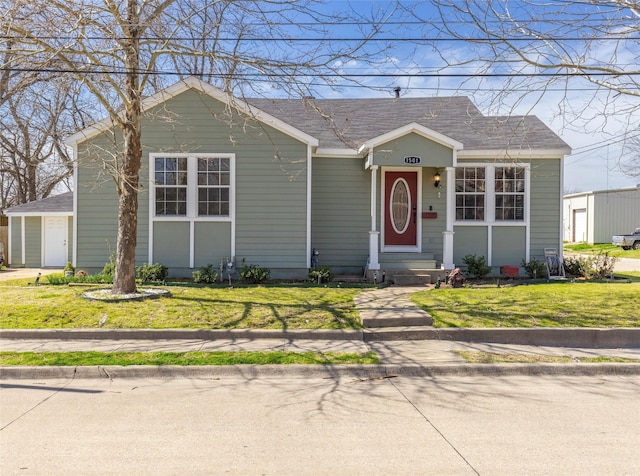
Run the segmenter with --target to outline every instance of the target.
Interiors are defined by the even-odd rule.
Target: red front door
[[[385,246],[417,246],[417,215],[418,209],[417,204],[418,173],[414,171],[403,171],[401,172],[385,172],[385,191],[384,198],[385,202],[384,223]]]

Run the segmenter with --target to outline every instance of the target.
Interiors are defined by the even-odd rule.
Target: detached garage
[[[563,199],[563,226],[564,242],[582,242],[590,244],[610,242],[612,235],[629,233],[640,226],[640,187],[587,192],[565,195]]]
[[[9,250],[5,259],[12,267],[64,267],[67,261],[71,261],[71,256],[73,232],[73,191],[59,195],[9,208],[5,212],[9,219]]]

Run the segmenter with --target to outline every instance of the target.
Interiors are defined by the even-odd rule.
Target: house
[[[542,260],[545,247],[562,248],[561,200],[563,160],[571,148],[534,116],[487,117],[466,97],[351,99],[237,99],[200,80],[190,77],[148,98],[144,101],[142,187],[139,197],[137,263],[158,262],[168,266],[171,276],[190,276],[195,268],[228,260],[269,267],[276,278],[306,277],[315,250],[320,265],[330,266],[336,274],[387,273],[388,277],[422,269],[433,278],[460,264],[467,253],[484,256],[497,274],[502,265],[517,265],[534,257]],[[101,160],[112,156],[120,138],[107,119],[68,138],[77,159],[73,215],[68,220],[67,252],[76,267],[92,272],[101,269],[116,246],[117,196]],[[16,266],[47,264],[47,226],[18,207],[9,210],[12,238],[11,261]]]
[[[630,233],[640,225],[640,185],[638,187],[593,191],[565,195],[563,199],[564,235],[564,240],[568,242],[582,242],[591,244],[600,243],[610,243],[613,235],[625,234]]]

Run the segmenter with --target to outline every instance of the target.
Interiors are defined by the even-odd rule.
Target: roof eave
[[[561,158],[571,154],[571,148],[558,148],[556,149],[472,149],[462,150],[458,152],[458,159],[475,158],[490,158],[494,159],[499,158],[507,158],[511,159],[516,158]]]
[[[148,110],[190,89],[195,89],[213,98],[232,106],[266,124],[271,126],[280,131],[313,147],[317,147],[319,143],[318,139],[301,131],[279,119],[250,105],[246,102],[236,98],[214,86],[195,77],[188,77],[143,100],[142,107],[143,112]],[[65,140],[65,144],[72,146],[96,136],[113,126],[112,118],[108,117],[72,135]]]

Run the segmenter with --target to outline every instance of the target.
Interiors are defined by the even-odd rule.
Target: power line
[[[607,77],[640,76],[640,71],[624,72],[596,72],[592,73],[580,72],[551,72],[529,73],[480,73],[476,74],[468,73],[342,73],[310,71],[306,73],[281,73],[273,72],[251,73],[235,73],[233,77],[246,79],[267,77],[282,78],[320,76],[330,78],[502,78],[512,78],[525,77],[529,78],[542,77]],[[176,71],[154,71],[138,70],[128,71],[123,69],[59,68],[30,68],[0,67],[0,71],[19,72],[64,73],[103,74],[121,75],[134,74],[163,75],[184,75],[184,72]],[[219,78],[228,78],[229,74],[221,73],[207,73],[208,75]]]
[[[172,41],[195,41],[242,42],[364,42],[380,41],[387,42],[403,41],[414,42],[481,42],[485,43],[500,42],[519,42],[542,41],[558,42],[607,41],[640,41],[640,37],[616,36],[581,37],[474,37],[463,38],[459,37],[361,37],[337,37],[333,38],[321,37],[217,37],[155,37],[148,36],[139,38],[143,41],[157,41],[161,42]],[[130,41],[131,37],[121,36],[110,37],[102,36],[33,36],[38,40],[50,40],[71,41],[75,40],[92,41],[103,41],[107,40],[120,41]],[[2,40],[24,41],[29,39],[21,36],[7,35],[0,35]]]

